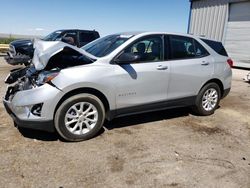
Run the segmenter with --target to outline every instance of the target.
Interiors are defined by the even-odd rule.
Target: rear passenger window
[[[80,42],[84,43],[88,43],[96,39],[96,37],[94,33],[80,32],[79,38]]]
[[[193,40],[191,38],[179,36],[170,36],[171,54],[171,58],[174,59],[184,59],[188,58],[195,57],[195,53],[193,44]]]
[[[196,57],[203,57],[209,55],[208,51],[198,42],[195,40],[194,41],[195,51]]]
[[[207,55],[208,55],[208,53],[206,49],[199,43],[192,38],[188,37],[180,36],[175,36],[173,35],[169,37],[171,49],[171,59],[186,59],[203,57]]]

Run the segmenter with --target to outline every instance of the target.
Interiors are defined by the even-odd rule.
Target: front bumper
[[[18,127],[33,129],[37,130],[41,130],[49,132],[53,132],[55,131],[54,127],[53,120],[41,121],[35,121],[31,120],[31,121],[26,120],[22,120],[18,118],[10,108],[7,101],[4,100],[3,102],[6,110],[12,118],[13,120],[17,126]]]
[[[63,95],[63,92],[56,88],[48,84],[44,84],[44,85],[39,87],[27,90],[19,91],[15,93],[10,97],[6,97],[3,101],[6,110],[10,115],[18,127],[22,127],[41,130],[50,131],[54,131],[54,127],[53,122],[56,106]],[[40,104],[42,108],[38,114],[32,111],[33,107]]]
[[[28,64],[31,59],[28,55],[21,54],[17,55],[13,55],[11,52],[7,52],[7,56],[4,57],[5,60],[8,64],[13,65],[24,64]]]

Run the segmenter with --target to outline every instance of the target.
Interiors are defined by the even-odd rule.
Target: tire
[[[218,85],[218,84],[212,82],[205,85],[200,91],[196,99],[195,106],[193,107],[193,111],[194,111],[196,115],[207,116],[213,114],[214,112],[218,107],[221,97],[221,91],[219,86]]]
[[[105,111],[104,106],[100,99],[93,95],[89,94],[77,94],[65,100],[59,107],[56,112],[54,120],[55,127],[57,131],[61,137],[68,141],[80,141],[87,140],[94,137],[100,130],[102,128],[105,117]]]

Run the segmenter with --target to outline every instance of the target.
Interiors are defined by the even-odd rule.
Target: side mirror
[[[141,58],[140,56],[132,53],[122,53],[119,57],[115,59],[115,62],[118,64],[125,64],[139,61]]]

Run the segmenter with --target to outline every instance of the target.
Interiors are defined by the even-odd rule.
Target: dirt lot
[[[20,132],[13,126],[13,122],[4,110],[2,103],[0,105],[0,187],[123,187],[223,187],[250,188],[250,84],[242,82],[242,78],[248,71],[234,70],[234,76],[232,90],[229,96],[222,101],[220,107],[213,116],[205,117],[192,116],[187,109],[170,110],[122,118],[106,123],[106,127],[99,136],[88,141],[76,143],[69,143],[61,141],[56,134],[28,130]],[[4,96],[5,88],[3,81],[12,67],[5,64],[2,57],[0,57],[0,96]]]

